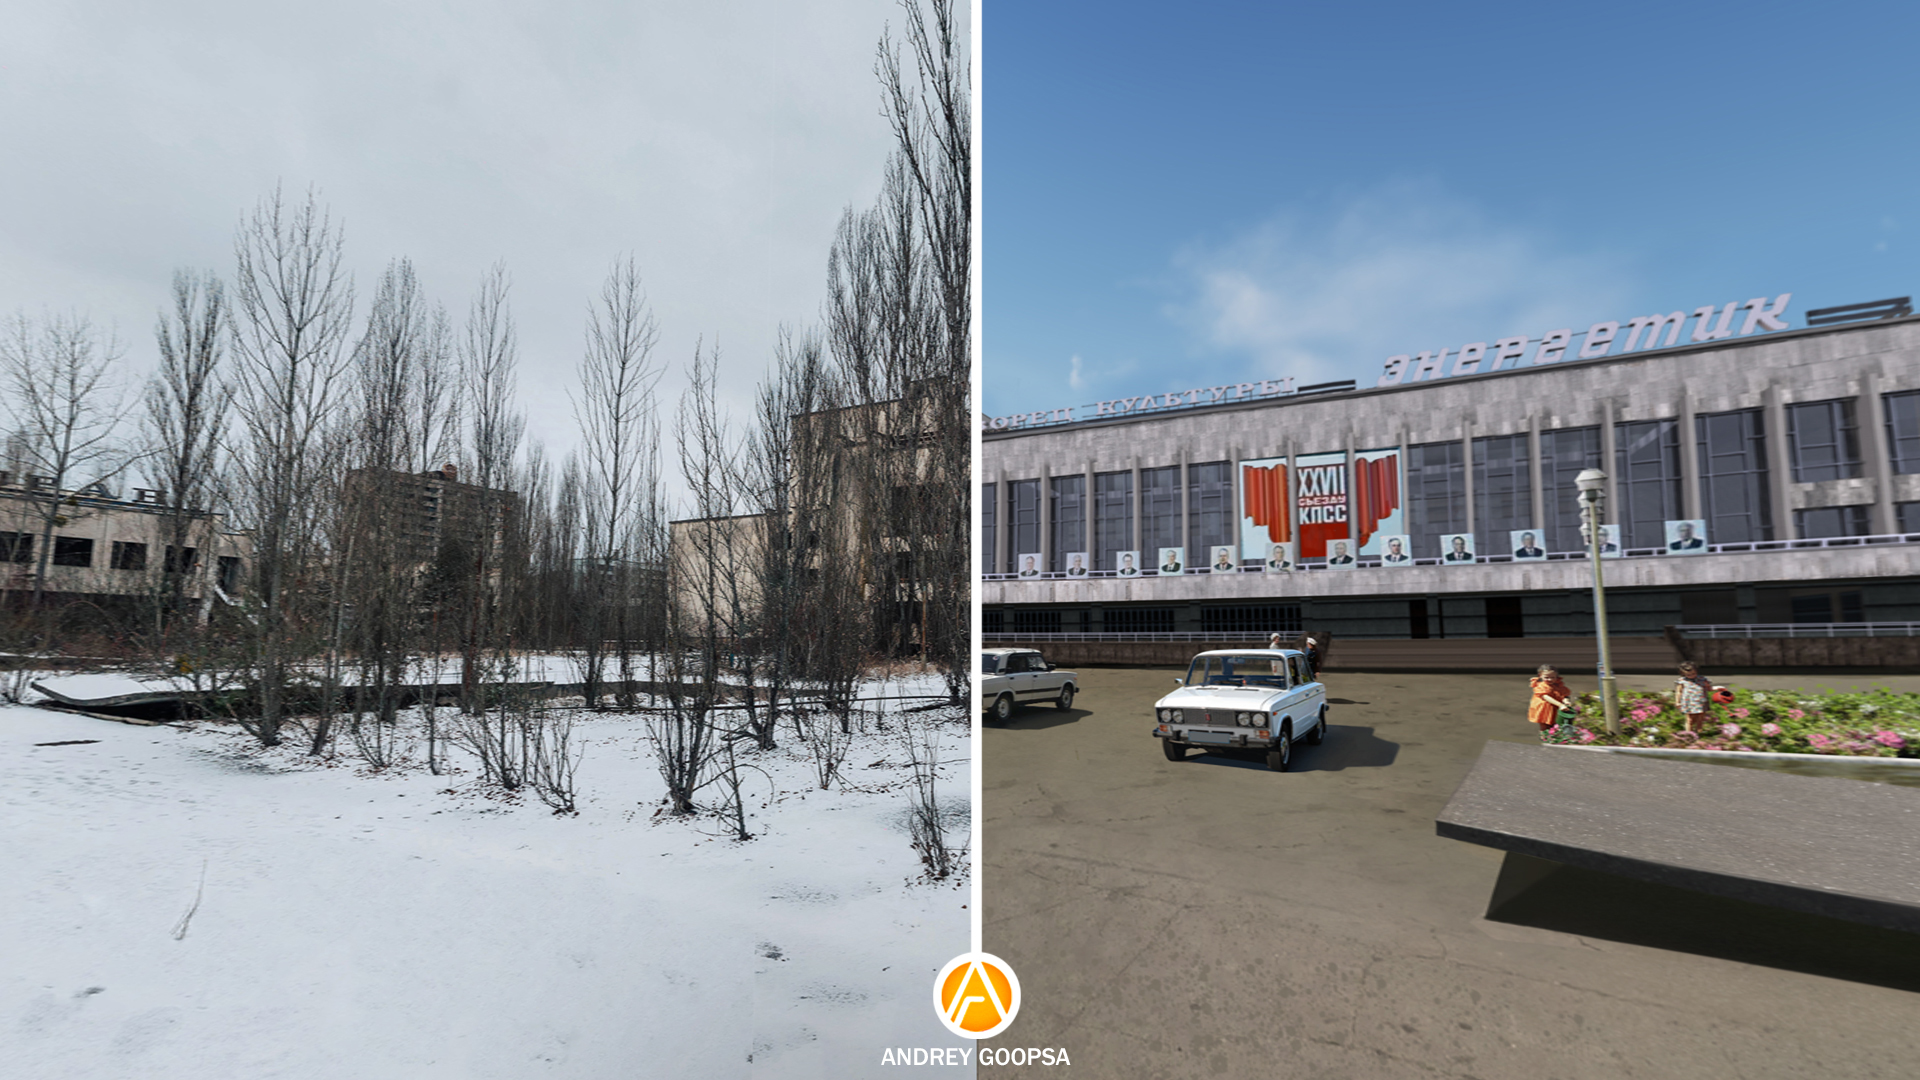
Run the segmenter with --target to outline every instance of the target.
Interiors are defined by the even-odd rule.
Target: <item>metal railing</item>
[[[1920,636],[1920,622],[1851,622],[1847,623],[1765,623],[1743,624],[1688,624],[1675,626],[1674,630],[1683,637],[1693,639],[1814,638],[1887,637]]]
[[[1920,544],[1920,532],[1849,537],[1714,544],[1707,547],[1707,554],[1723,554],[1840,548],[1892,544]],[[979,575],[981,581],[1055,581],[1118,578],[1118,571],[1092,570],[1083,575],[1070,576],[1064,572],[1043,572],[1024,578],[1016,573],[988,573]],[[1517,560],[1510,554],[1479,556],[1475,565],[1572,561],[1583,561],[1589,557],[1586,551],[1549,553],[1543,559]],[[1697,558],[1693,555],[1671,555],[1663,548],[1641,548],[1622,550],[1621,558],[1630,559],[1657,557]],[[1301,560],[1293,572],[1315,572],[1344,573],[1349,571],[1332,569],[1322,560],[1313,561]],[[1217,574],[1264,574],[1264,565],[1253,563]],[[1205,576],[1217,573],[1210,566],[1192,567],[1172,577]],[[1361,569],[1383,568],[1378,556],[1358,559],[1354,567]],[[1418,558],[1408,564],[1414,566],[1446,566],[1440,558]],[[1151,578],[1161,576],[1157,569],[1147,569],[1128,577]]]

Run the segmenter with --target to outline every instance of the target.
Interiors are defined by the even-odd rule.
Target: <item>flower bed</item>
[[[1813,754],[1858,757],[1920,758],[1920,695],[1880,689],[1862,693],[1814,693],[1792,690],[1758,691],[1734,689],[1732,703],[1710,705],[1709,720],[1701,731],[1685,731],[1685,717],[1675,707],[1670,693],[1619,692],[1620,735],[1606,734],[1602,700],[1596,692],[1577,697],[1578,719],[1548,728],[1542,735],[1545,742],[1580,745]]]

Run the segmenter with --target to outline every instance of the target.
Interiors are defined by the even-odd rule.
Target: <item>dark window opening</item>
[[[52,563],[59,566],[90,567],[92,563],[94,541],[89,539],[55,536]]]
[[[1486,597],[1485,602],[1485,612],[1488,638],[1524,638],[1524,623],[1521,598],[1517,596],[1506,597]]]
[[[1731,624],[1739,622],[1738,595],[1734,589],[1682,593],[1681,598],[1681,623],[1691,625]]]
[[[1409,600],[1409,637],[1413,639],[1429,639],[1428,604],[1426,598]]]
[[[146,543],[114,541],[112,545],[110,560],[111,567],[117,570],[142,571],[146,569],[147,553]]]
[[[1013,612],[1013,632],[1017,634],[1060,633],[1061,612],[1057,610],[1021,610]]]
[[[164,568],[165,573],[190,573],[197,564],[197,549],[192,547],[180,548],[170,545],[166,549]]]
[[[1905,393],[1886,395],[1885,400],[1886,422],[1889,448],[1894,472],[1904,474],[1920,472],[1920,391],[1910,391]]]
[[[997,494],[997,485],[989,483],[982,486],[980,495],[982,512],[979,548],[981,555],[981,572],[989,574],[997,572],[995,555]]]
[[[1084,474],[1051,478],[1048,517],[1050,550],[1047,569],[1054,572],[1069,570],[1068,553],[1085,552],[1086,484]]]
[[[1173,608],[1133,608],[1115,609],[1109,608],[1103,612],[1103,627],[1105,632],[1118,633],[1173,633],[1175,621]]]
[[[1005,623],[1004,612],[998,609],[990,609],[982,611],[983,629],[984,634],[1000,634],[1004,632]]]
[[[1222,607],[1209,607],[1202,610],[1202,631],[1211,634],[1264,634],[1276,632],[1284,634],[1298,634],[1302,627],[1301,610],[1298,604],[1277,604]]]
[[[1623,545],[1628,548],[1657,548],[1665,546],[1665,521],[1679,518],[1680,468],[1678,421],[1670,419],[1616,424],[1616,485],[1620,504],[1610,515],[1619,523]]]
[[[19,532],[0,532],[0,562],[29,563],[33,558],[33,544],[34,538],[32,534]]]
[[[241,561],[238,557],[226,556],[219,557],[218,578],[219,585],[222,590],[230,595],[238,592],[240,584],[241,568]]]
[[[1716,543],[1736,543],[1773,540],[1771,522],[1763,414],[1757,409],[1696,416],[1695,422],[1701,478],[1701,498],[1709,537]]]

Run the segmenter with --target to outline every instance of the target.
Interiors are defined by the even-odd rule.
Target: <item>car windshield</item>
[[[996,655],[990,654],[983,654],[980,659],[981,665],[980,669],[981,673],[988,674],[997,673],[999,659]]]
[[[1199,656],[1192,660],[1186,682],[1188,686],[1205,685],[1252,686],[1283,689],[1287,688],[1286,665],[1284,659],[1262,656]]]

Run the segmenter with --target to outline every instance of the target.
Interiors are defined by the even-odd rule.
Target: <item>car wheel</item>
[[[1320,745],[1325,737],[1327,720],[1326,711],[1322,710],[1313,731],[1304,741],[1308,745]]]
[[[1011,695],[1003,694],[995,700],[991,714],[996,723],[1005,724],[1010,720],[1014,710],[1014,702]]]
[[[1183,761],[1186,757],[1187,749],[1183,744],[1179,744],[1170,739],[1161,739],[1164,754],[1169,761]]]
[[[1270,770],[1278,772],[1287,771],[1290,767],[1292,752],[1292,742],[1290,729],[1282,727],[1277,739],[1267,754],[1267,763]]]
[[[1075,689],[1072,683],[1064,684],[1056,703],[1058,709],[1065,710],[1071,710],[1075,694]]]

